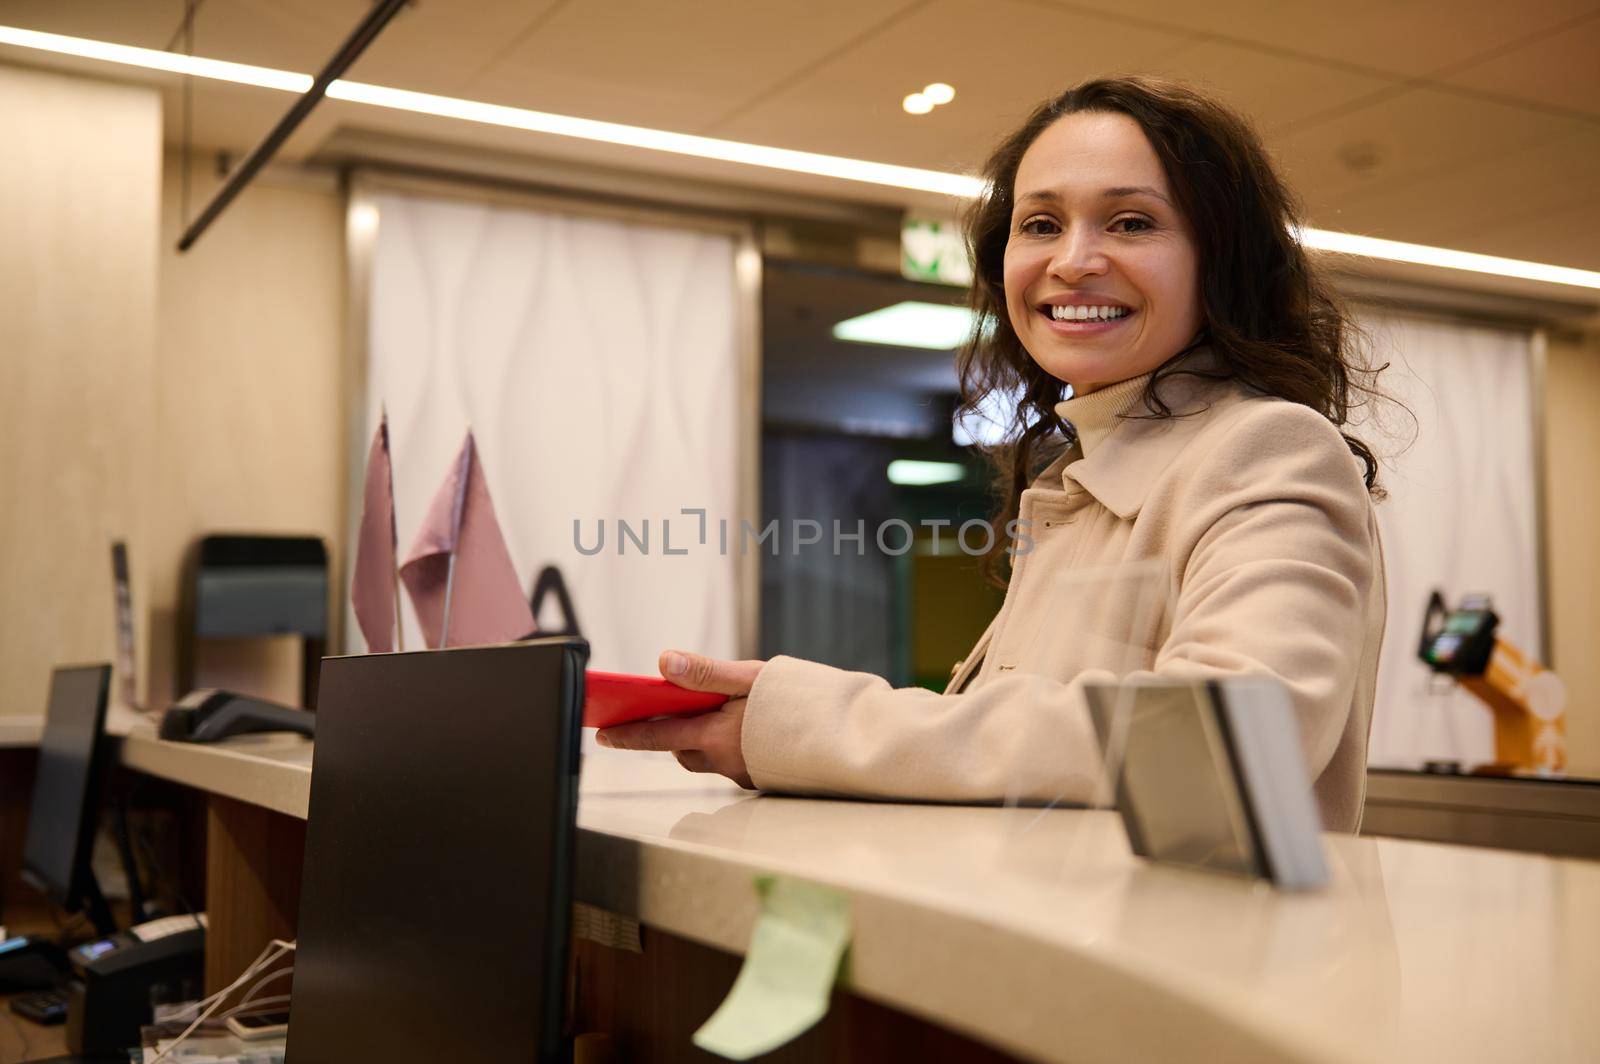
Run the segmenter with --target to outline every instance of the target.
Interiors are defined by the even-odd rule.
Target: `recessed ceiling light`
[[[1365,175],[1376,169],[1383,160],[1385,154],[1381,145],[1372,140],[1362,140],[1342,145],[1337,151],[1338,156],[1343,164],[1354,173]]]
[[[927,114],[933,109],[934,103],[923,93],[911,93],[905,97],[902,104],[904,110],[908,113],[915,115]]]
[[[900,459],[891,461],[886,474],[891,483],[903,486],[924,486],[959,482],[965,478],[965,467],[958,463]]]
[[[922,95],[934,105],[942,105],[950,103],[955,97],[955,90],[947,83],[938,82],[927,85],[922,91]]]
[[[843,341],[940,350],[952,350],[964,342],[971,333],[973,316],[966,307],[911,301],[906,301],[842,321],[833,326],[832,333],[835,338]]]

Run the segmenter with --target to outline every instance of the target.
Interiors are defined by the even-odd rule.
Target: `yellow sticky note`
[[[762,906],[742,968],[726,999],[693,1036],[694,1045],[732,1060],[746,1060],[778,1048],[806,1031],[826,1015],[831,991],[850,937],[849,897],[839,891],[782,877],[758,877],[755,884]]]

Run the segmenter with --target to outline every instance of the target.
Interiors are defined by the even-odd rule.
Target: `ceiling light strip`
[[[965,198],[976,196],[983,188],[983,180],[969,176],[626,125],[342,80],[333,81],[326,94],[329,98],[417,113],[691,156]],[[314,80],[309,75],[0,25],[0,43],[127,65],[299,93],[309,90]]]
[[[339,80],[329,85],[328,97],[369,105],[551,134],[964,198],[976,197],[985,185],[976,177],[672,132]],[[0,25],[0,43],[132,66],[299,93],[309,90],[313,78],[304,74]],[[1600,290],[1600,272],[1308,228],[1296,234],[1307,248]]]
[[[0,43],[126,65],[190,75],[283,91],[303,93],[311,87],[313,79],[309,75],[144,48],[4,26],[0,26]]]
[[[1572,268],[1338,232],[1306,228],[1296,234],[1302,246],[1313,249],[1405,262],[1600,290],[1600,272]]]
[[[563,115],[347,81],[335,81],[326,92],[330,98],[407,111],[506,127],[789,171],[961,197],[973,197],[981,191],[985,182],[976,177],[699,136]]]

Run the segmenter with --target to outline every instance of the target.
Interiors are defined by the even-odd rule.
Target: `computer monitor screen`
[[[26,877],[59,904],[74,910],[89,879],[92,846],[98,824],[102,742],[111,671],[110,664],[56,668],[52,677],[46,721],[39,748],[39,759],[25,842],[23,866]]]
[[[397,1064],[446,1060],[461,1064],[557,1060],[561,1046],[583,677],[588,647],[578,639],[550,638],[503,646],[328,658],[322,667],[286,1064],[380,1060]]]

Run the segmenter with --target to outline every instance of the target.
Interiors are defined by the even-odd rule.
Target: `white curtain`
[[[1416,654],[1429,592],[1438,587],[1452,606],[1466,593],[1489,593],[1501,619],[1500,634],[1542,659],[1531,381],[1531,337],[1527,332],[1401,316],[1367,315],[1361,321],[1372,333],[1377,359],[1393,362],[1379,384],[1409,407],[1417,422],[1393,415],[1354,430],[1386,459],[1380,473],[1390,497],[1378,507],[1386,557],[1389,603],[1369,756],[1371,765],[1413,767],[1429,759],[1477,762],[1493,759],[1493,725],[1488,709],[1463,691],[1430,692],[1429,673]]]
[[[735,240],[731,235],[500,205],[384,192],[375,196],[377,233],[372,254],[365,442],[386,403],[392,438],[398,536],[403,557],[469,423],[473,430],[502,527],[526,594],[542,567],[556,564],[568,585],[596,668],[655,674],[658,651],[669,646],[737,657],[737,557],[718,552],[715,522],[725,517],[737,527],[740,418]],[[619,556],[618,519],[637,532],[649,521],[648,555],[629,542]],[[575,548],[574,520],[588,548],[605,526],[605,550],[587,557]],[[679,511],[704,507],[714,533],[699,545],[700,518]],[[408,602],[403,616],[408,649],[421,644]],[[665,555],[662,525],[670,519],[673,552]]]

